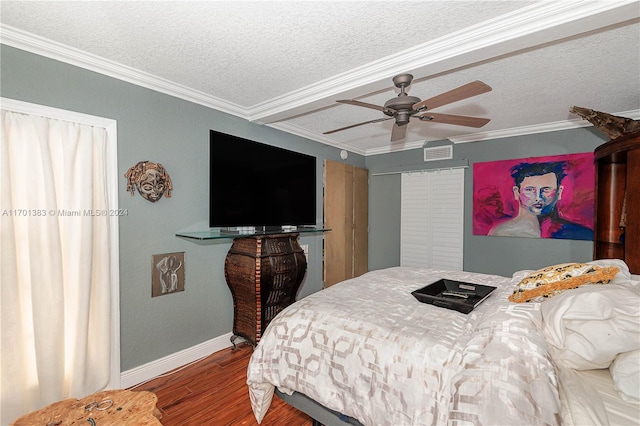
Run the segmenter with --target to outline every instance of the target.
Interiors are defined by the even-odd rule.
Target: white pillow
[[[640,401],[640,350],[635,350],[620,354],[615,358],[610,367],[610,371],[614,383],[614,387],[619,393],[622,399],[626,401]]]
[[[543,332],[549,346],[549,352],[556,363],[562,366],[579,370],[608,368],[618,354],[640,349],[640,295],[622,285],[610,284],[604,286],[588,284],[553,297],[540,305],[543,318]]]

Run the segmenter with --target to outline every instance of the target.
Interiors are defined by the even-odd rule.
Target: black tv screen
[[[268,227],[315,225],[316,221],[316,157],[210,130],[210,195],[209,226],[222,228],[243,226]]]

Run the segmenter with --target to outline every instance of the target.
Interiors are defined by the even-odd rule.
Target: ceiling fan
[[[376,119],[351,125],[322,133],[329,134],[363,125],[395,119],[391,135],[391,142],[405,138],[408,124],[411,118],[415,118],[421,121],[431,121],[440,123],[479,128],[488,123],[491,119],[475,117],[427,112],[434,108],[441,106],[491,91],[491,87],[480,81],[474,81],[444,93],[422,101],[417,97],[409,96],[404,89],[411,84],[414,77],[410,74],[401,74],[394,77],[393,81],[396,87],[401,88],[398,96],[387,101],[384,106],[380,106],[356,100],[337,100],[337,102],[379,110],[387,116]]]

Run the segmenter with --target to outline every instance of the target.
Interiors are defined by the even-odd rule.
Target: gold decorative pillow
[[[513,293],[509,298],[510,301],[518,303],[535,301],[537,302],[553,296],[565,290],[576,288],[584,284],[605,284],[610,282],[621,269],[614,266],[603,267],[582,263],[565,263],[546,267],[531,273],[519,282]]]

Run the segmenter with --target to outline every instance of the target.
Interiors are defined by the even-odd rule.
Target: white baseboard
[[[157,360],[123,372],[121,372],[121,388],[127,388],[142,383],[160,375],[218,351],[232,346],[230,339],[233,333],[228,333],[223,335],[167,356]]]

